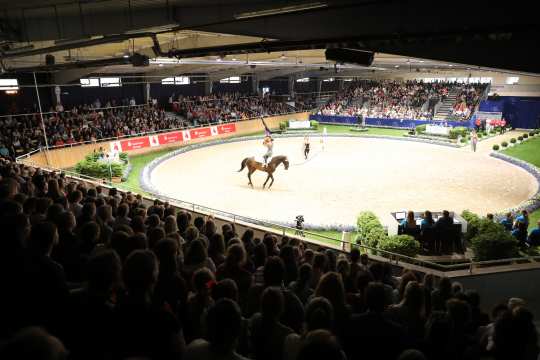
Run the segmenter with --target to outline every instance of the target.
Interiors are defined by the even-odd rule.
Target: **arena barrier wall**
[[[372,118],[368,117],[364,119],[366,126],[386,127],[410,129],[419,125],[430,124],[440,124],[440,121],[408,119],[400,119]],[[312,114],[309,118],[320,122],[321,123],[352,125],[358,125],[358,118],[355,116],[319,115]],[[468,127],[472,127],[471,121],[446,121],[445,124],[452,127],[463,126]]]
[[[166,132],[84,144],[79,144],[37,152],[23,160],[38,166],[47,166],[60,169],[65,169],[73,167],[87,155],[95,150],[102,148],[106,151],[116,150],[126,152],[133,155],[146,153],[170,147],[172,148],[236,136],[248,135],[263,131],[264,127],[260,118],[201,127],[182,129]],[[308,112],[302,112],[263,118],[269,128],[278,128],[280,122],[291,119],[300,120],[306,120],[310,117]]]

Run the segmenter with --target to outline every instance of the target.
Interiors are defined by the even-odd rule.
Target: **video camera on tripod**
[[[303,237],[304,237],[303,229],[304,229],[303,223],[305,222],[303,215],[299,215],[295,217],[296,224],[296,228],[295,235],[299,235]]]

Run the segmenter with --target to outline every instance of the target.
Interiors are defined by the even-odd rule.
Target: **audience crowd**
[[[136,135],[171,129],[183,128],[187,126],[211,124],[257,117],[282,114],[294,112],[295,108],[283,102],[275,101],[270,96],[260,97],[253,96],[244,97],[236,93],[199,97],[180,97],[178,102],[170,102],[177,115],[167,112],[156,104],[135,106],[135,99],[125,99],[120,102],[110,101],[103,103],[98,99],[89,105],[76,106],[67,110],[61,105],[42,115],[49,146],[62,146],[82,142]],[[39,113],[0,116],[0,155],[15,157],[29,152],[45,145],[41,120]]]
[[[98,101],[91,106],[86,105],[74,107],[71,109],[43,114],[43,121],[48,140],[48,146],[59,146],[88,141],[95,141],[100,139],[121,137],[152,132],[162,130],[182,127],[186,125],[185,121],[178,117],[167,115],[164,110],[157,107],[145,105],[139,106],[112,106],[108,101],[105,108],[96,108],[95,105],[102,106]],[[4,155],[17,156],[31,151],[45,145],[41,120],[39,113],[8,116],[0,117],[0,154]]]
[[[460,121],[469,119],[471,115],[474,111],[475,106],[479,103],[481,97],[486,88],[486,84],[470,84],[461,88],[458,94],[455,102],[452,108],[452,112],[450,116],[449,120],[456,120]]]
[[[178,97],[178,101],[173,101],[173,95],[169,100],[172,104],[173,109],[190,123],[195,125],[200,124],[218,123],[235,120],[240,120],[257,117],[277,115],[290,113],[296,111],[295,108],[281,101],[277,101],[272,97],[268,95],[262,96],[250,96],[237,93],[225,93],[206,96]]]
[[[451,90],[461,89],[454,108],[455,120],[466,120],[475,106],[479,101],[482,89],[482,85],[463,85],[458,83],[440,82],[425,83],[421,81],[376,81],[366,80],[353,83],[343,91],[338,93],[334,99],[320,108],[318,113],[324,115],[335,115],[358,116],[377,118],[420,119],[432,119],[435,112],[436,105],[440,102],[445,100]],[[459,115],[455,112],[459,111]]]
[[[295,238],[281,237],[268,233],[258,237],[252,230],[241,231],[234,225],[211,218],[195,217],[161,202],[145,203],[140,196],[75,181],[60,174],[50,173],[0,159],[0,218],[2,229],[0,258],[2,291],[0,311],[0,359],[187,359],[324,360],[367,359],[536,359],[538,354],[537,334],[531,313],[523,299],[504,299],[489,315],[482,311],[478,293],[446,278],[435,279],[432,275],[398,269],[390,264],[373,261],[356,249],[347,255],[323,248],[313,249]]]

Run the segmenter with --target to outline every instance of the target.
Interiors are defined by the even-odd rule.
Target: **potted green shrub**
[[[501,144],[502,147],[505,148],[509,145],[508,144],[506,141],[503,141]]]
[[[426,125],[424,123],[423,125],[419,125],[415,127],[416,134],[421,134],[425,133],[426,129]]]
[[[522,137],[524,136],[518,136],[517,140],[521,142],[521,140],[522,142],[524,138]]]
[[[503,259],[513,258],[519,256],[519,251],[518,242],[509,232],[505,231],[503,227],[486,219],[480,220],[477,236],[476,234],[471,240],[471,247],[473,251],[475,261],[483,261]]]
[[[535,135],[534,131],[530,131],[529,134],[529,136],[533,137]]]
[[[311,120],[310,123],[311,128],[315,130],[317,130],[319,126],[319,122],[315,120]]]
[[[460,142],[462,143],[466,143],[467,142],[467,138],[466,137],[462,137],[461,139],[460,137]]]
[[[386,238],[380,241],[378,248],[386,251],[396,253],[410,257],[414,257],[420,253],[420,243],[414,239],[414,237],[407,235],[393,235]]]
[[[387,236],[387,235],[382,225],[376,215],[372,212],[366,211],[368,212],[361,212],[357,219],[358,236],[356,242],[363,245],[367,246],[371,248],[377,248],[380,242],[384,240]],[[376,253],[372,249],[370,253]]]
[[[515,144],[517,142],[516,138],[511,138],[510,141],[511,144]]]
[[[500,148],[498,144],[494,144],[492,148],[494,151],[498,151]]]

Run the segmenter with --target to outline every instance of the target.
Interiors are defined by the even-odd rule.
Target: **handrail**
[[[140,195],[150,200],[157,199],[167,202],[179,208],[191,211],[219,217],[223,220],[236,222],[241,221],[256,226],[262,226],[271,229],[277,229],[282,236],[290,236],[295,237],[307,242],[311,242],[319,238],[324,240],[340,244],[338,248],[332,247],[336,250],[341,251],[346,247],[343,245],[356,246],[364,250],[384,255],[385,258],[397,265],[401,264],[409,264],[418,265],[428,269],[435,269],[443,272],[459,270],[467,270],[472,274],[474,268],[502,264],[520,262],[540,262],[540,256],[532,256],[484,261],[475,261],[465,262],[458,264],[441,264],[426,260],[417,258],[372,247],[362,244],[358,244],[311,232],[308,230],[302,230],[303,234],[311,235],[312,239],[306,239],[304,235],[300,237],[293,234],[299,229],[269,221],[254,218],[225,211],[163,195],[148,193],[151,197],[147,197],[143,194]],[[135,194],[139,194],[139,190],[127,185],[116,186],[104,179],[99,179],[69,171],[48,166],[44,167],[39,165],[35,167],[54,172],[61,172],[72,178],[84,181],[88,181],[94,184],[111,188],[118,188],[119,191],[126,190]],[[33,162],[26,160],[20,161],[16,161],[32,167]],[[333,247],[328,244],[326,246]]]

